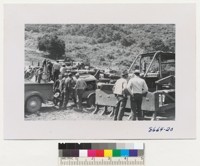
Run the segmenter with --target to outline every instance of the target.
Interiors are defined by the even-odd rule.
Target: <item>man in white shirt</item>
[[[129,80],[127,87],[127,89],[131,95],[131,109],[132,113],[131,118],[132,120],[136,120],[136,118],[141,119],[143,119],[143,113],[141,109],[142,101],[142,97],[148,92],[148,88],[146,83],[144,79],[140,78],[140,72],[139,70],[135,70],[134,73],[135,74],[134,77]]]
[[[113,93],[114,93],[117,100],[116,108],[114,118],[114,120],[122,120],[122,118],[123,118],[126,105],[127,101],[127,96],[125,92],[125,91],[127,84],[128,72],[126,70],[122,73],[122,77],[116,81],[116,82],[113,88]]]
[[[66,74],[67,69],[65,64],[64,63],[60,69],[60,74],[63,75],[64,75],[65,72]]]

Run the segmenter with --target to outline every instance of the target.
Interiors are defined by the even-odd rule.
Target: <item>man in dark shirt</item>
[[[59,63],[59,61],[56,61],[53,65],[53,75],[54,83],[58,78],[59,73],[60,75],[60,67],[61,67]]]
[[[63,103],[63,107],[61,108],[66,109],[67,109],[67,105],[69,100],[70,94],[72,93],[73,87],[73,80],[72,75],[70,72],[69,75],[64,81],[63,86],[64,99]]]
[[[53,100],[55,105],[57,105],[59,102],[59,105],[60,109],[63,103],[63,86],[64,80],[62,79],[62,75],[59,75],[58,81],[57,79],[56,82],[54,84],[53,89],[54,93],[54,97]]]

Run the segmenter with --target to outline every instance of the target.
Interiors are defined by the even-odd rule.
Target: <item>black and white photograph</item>
[[[24,92],[24,102],[25,120],[93,120],[116,121],[146,121],[150,120],[163,121],[175,121],[175,38],[176,28],[175,24],[25,24],[24,31],[25,35]]]
[[[184,139],[195,138],[196,121],[195,102],[196,86],[195,82],[196,52],[195,5],[173,4],[104,4],[98,5],[92,4],[82,5],[71,4],[43,5],[5,5],[4,48],[4,106],[4,125],[5,139],[110,139]]]

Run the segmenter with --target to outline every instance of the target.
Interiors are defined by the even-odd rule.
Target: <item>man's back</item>
[[[60,70],[60,66],[61,67],[59,63],[57,62],[53,64],[54,71],[55,70]]]
[[[71,87],[72,89],[72,79],[69,77],[67,77],[64,82],[64,86],[65,90],[70,90]]]
[[[113,88],[113,92],[114,94],[123,95],[123,90],[126,88],[127,84],[127,80],[123,78],[121,78],[117,80]]]
[[[145,80],[144,80],[141,78],[137,76],[135,76],[129,80],[127,88],[131,94],[135,94],[137,93],[141,94],[147,92],[148,90],[148,88],[146,84]]]
[[[87,86],[86,82],[82,79],[80,78],[79,77],[76,81],[76,87],[75,85],[76,89],[85,89]]]
[[[60,73],[63,74],[67,71],[67,68],[65,67],[61,67],[60,69]]]

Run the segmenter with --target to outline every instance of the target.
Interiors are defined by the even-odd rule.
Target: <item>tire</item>
[[[87,106],[90,107],[95,106],[95,94],[93,94],[88,97],[90,98],[87,98]]]
[[[40,97],[38,96],[32,96],[28,98],[26,102],[26,111],[30,113],[33,113],[39,111],[41,107],[42,103],[42,101]]]

